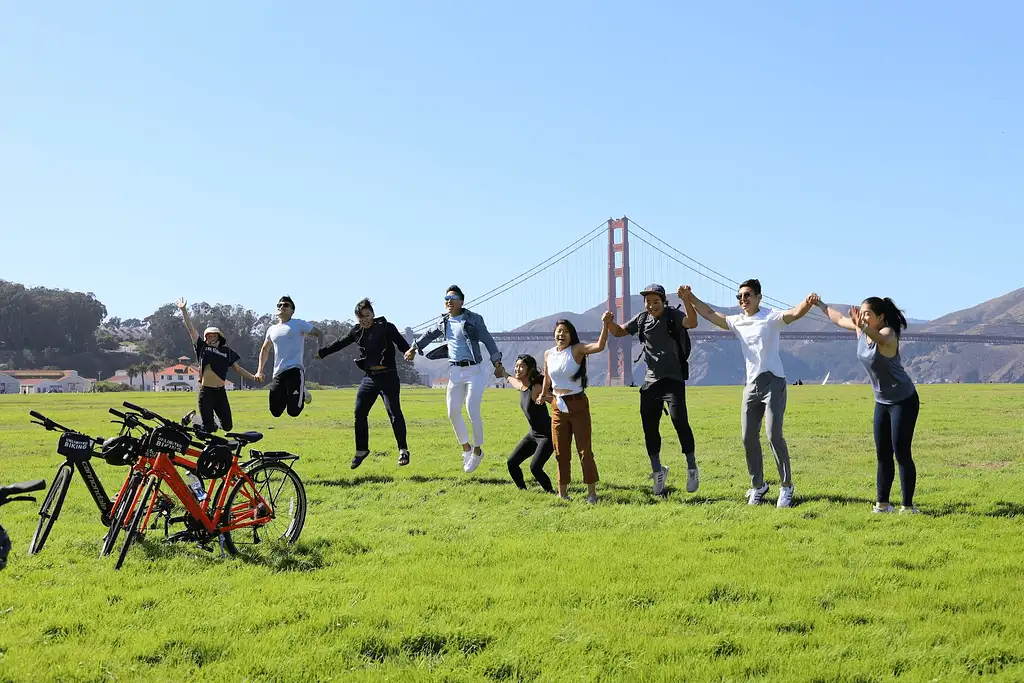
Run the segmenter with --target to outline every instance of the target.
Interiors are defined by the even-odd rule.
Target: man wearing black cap
[[[657,496],[663,493],[670,468],[661,464],[660,453],[661,446],[660,423],[665,404],[687,461],[687,492],[695,492],[699,485],[699,474],[695,459],[695,445],[693,433],[688,421],[685,396],[685,381],[688,377],[689,336],[686,330],[696,327],[698,322],[696,311],[688,301],[684,301],[685,315],[676,308],[667,307],[666,291],[661,285],[653,284],[641,291],[646,308],[623,327],[613,322],[609,323],[609,332],[615,336],[638,335],[642,350],[641,355],[647,366],[644,382],[640,389],[640,410],[646,445],[652,468],[653,491]]]

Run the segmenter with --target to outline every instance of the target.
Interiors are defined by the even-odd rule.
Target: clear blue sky
[[[95,292],[113,316],[141,317],[178,296],[269,310],[283,291],[297,299],[301,318],[347,318],[359,296],[373,295],[379,311],[404,326],[439,313],[444,286],[458,281],[471,297],[513,276],[611,216],[627,215],[733,279],[758,275],[771,295],[792,302],[814,289],[833,302],[887,293],[917,318],[933,318],[1024,286],[1020,268],[1024,209],[1024,4],[1013,2],[777,2],[287,3],[283,2],[5,3],[0,10],[0,279]]]

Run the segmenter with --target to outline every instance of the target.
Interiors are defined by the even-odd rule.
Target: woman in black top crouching
[[[510,385],[520,391],[521,408],[527,420],[530,430],[522,439],[507,460],[507,466],[510,474],[517,487],[526,490],[526,486],[520,465],[527,459],[531,458],[530,467],[531,472],[545,492],[555,493],[550,479],[544,471],[544,466],[554,451],[552,439],[551,421],[546,405],[537,403],[542,388],[543,376],[538,369],[537,362],[531,355],[523,354],[518,356],[514,367],[515,375],[504,374]]]
[[[383,317],[375,318],[371,300],[364,297],[355,307],[357,323],[345,336],[318,351],[318,355],[321,359],[354,343],[358,344],[361,353],[354,363],[366,373],[357,390],[354,413],[356,452],[351,462],[351,469],[356,469],[369,454],[368,415],[378,396],[383,398],[385,408],[389,416],[400,453],[398,463],[401,467],[410,463],[405,419],[400,404],[400,384],[395,357],[395,348],[404,353],[411,346],[401,335],[396,326]]]
[[[182,314],[184,323],[194,344],[200,371],[198,398],[198,409],[203,431],[210,433],[217,431],[217,419],[224,431],[232,431],[233,422],[225,386],[228,370],[233,369],[243,377],[255,382],[255,376],[239,365],[240,356],[226,344],[226,339],[217,327],[207,327],[201,339],[188,314],[186,300],[178,299],[177,305]]]

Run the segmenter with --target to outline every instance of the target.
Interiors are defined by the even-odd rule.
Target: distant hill
[[[994,346],[983,344],[937,344],[906,342],[901,345],[901,356],[913,379],[919,383],[966,382],[1024,382],[1024,345]],[[867,377],[855,354],[855,341],[783,341],[781,352],[789,381],[821,382],[829,372],[831,382],[864,383]],[[1002,296],[930,321],[909,320],[911,332],[1011,335],[1024,337],[1024,287]],[[722,385],[742,384],[744,380],[743,362],[738,341],[694,344],[690,360],[691,384]],[[597,330],[606,305],[602,304],[581,313],[563,312],[535,319],[513,330],[524,332],[553,332],[554,321],[568,318],[581,330]],[[516,354],[528,353],[540,359],[553,342],[501,343],[510,370]],[[793,330],[826,331],[836,328],[816,310],[792,326]],[[608,354],[599,354],[589,362],[589,378],[593,384],[605,384]],[[447,373],[446,361],[425,361],[420,357],[416,367],[433,379]],[[635,294],[629,301],[633,316],[643,310],[643,298]],[[645,368],[642,363],[634,365],[634,382],[641,384]],[[725,314],[739,313],[738,307],[715,308]],[[669,294],[669,306],[682,303],[674,294]],[[701,319],[697,329],[714,329],[709,323]],[[846,312],[852,304],[831,304]],[[639,348],[634,341],[632,357],[637,358]]]

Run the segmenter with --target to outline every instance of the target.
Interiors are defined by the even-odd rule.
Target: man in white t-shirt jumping
[[[733,332],[740,341],[745,363],[746,377],[741,416],[742,436],[752,488],[747,491],[748,504],[755,505],[761,503],[769,487],[764,480],[763,457],[760,441],[760,428],[767,409],[766,427],[780,477],[780,493],[776,507],[790,507],[793,499],[793,487],[788,448],[783,433],[783,420],[787,397],[787,384],[779,350],[780,336],[783,327],[803,317],[820,301],[820,297],[812,293],[800,304],[786,311],[760,307],[762,297],[760,281],[751,278],[740,285],[737,295],[742,314],[724,316],[694,296],[688,286],[683,288],[698,313],[711,323]]]
[[[273,346],[275,356],[272,380],[269,389],[269,405],[272,416],[278,417],[287,409],[288,415],[294,417],[301,413],[305,403],[310,403],[312,399],[304,384],[304,366],[303,361],[305,336],[316,336],[319,344],[322,339],[322,332],[310,323],[300,319],[293,318],[295,306],[291,296],[281,296],[277,306],[278,322],[268,328],[260,353],[256,376],[257,381],[264,381],[263,367]]]

